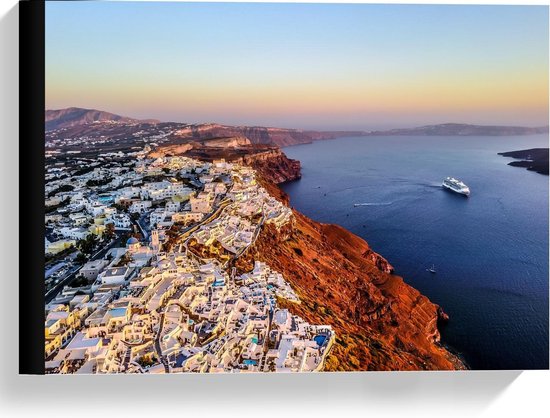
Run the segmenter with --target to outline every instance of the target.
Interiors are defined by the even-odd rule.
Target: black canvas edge
[[[44,119],[45,105],[45,1],[20,1],[19,8],[19,138],[20,143],[19,168],[19,200],[20,210],[19,233],[20,237],[19,244],[19,374],[45,374],[44,350],[44,293],[45,289],[44,276],[44,209],[44,172],[45,164],[44,147],[45,123]]]

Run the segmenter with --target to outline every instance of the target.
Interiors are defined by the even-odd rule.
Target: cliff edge
[[[459,359],[440,344],[439,322],[445,318],[443,311],[418,291],[405,283],[401,277],[392,274],[393,268],[385,259],[373,251],[364,240],[336,225],[317,223],[294,210],[295,222],[279,230],[270,225],[263,229],[253,247],[236,262],[237,269],[244,272],[250,270],[254,259],[263,261],[284,275],[301,300],[300,305],[280,299],[279,304],[312,323],[330,324],[337,333],[336,341],[325,365],[325,371],[408,370],[453,370],[466,368]]]
[[[278,229],[271,224],[265,224],[254,244],[234,262],[238,273],[251,271],[254,260],[264,261],[272,268],[282,273],[300,298],[299,304],[280,299],[278,304],[310,322],[332,325],[337,335],[333,348],[325,364],[324,371],[404,370],[453,370],[466,368],[462,361],[440,344],[439,325],[449,319],[441,308],[393,273],[393,268],[387,260],[372,250],[366,241],[339,226],[315,222],[294,209],[293,222]],[[256,148],[238,148],[222,150],[224,158],[250,166],[257,170],[259,180],[271,195],[290,207],[288,196],[276,184],[300,178],[300,162],[289,158],[277,147]],[[192,156],[210,160],[221,157],[220,149],[195,148],[189,152]]]

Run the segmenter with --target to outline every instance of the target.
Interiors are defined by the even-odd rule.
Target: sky
[[[110,2],[46,2],[46,109],[56,109],[74,106],[104,110],[132,117],[194,123],[213,122],[235,125],[252,125],[310,129],[386,129],[448,122],[532,126],[548,125],[549,53],[548,6],[495,6],[332,4],[297,4]]]

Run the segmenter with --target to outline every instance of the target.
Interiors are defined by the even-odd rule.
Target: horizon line
[[[548,123],[541,125],[529,126],[523,125],[479,124],[468,122],[453,122],[429,123],[419,124],[415,126],[404,127],[400,128],[374,129],[369,130],[365,129],[323,129],[301,128],[292,128],[277,126],[272,126],[261,124],[227,124],[213,121],[205,122],[190,122],[171,120],[162,120],[154,117],[140,118],[124,115],[107,110],[86,107],[72,106],[53,109],[45,109],[45,112],[58,111],[73,109],[102,112],[108,113],[119,117],[131,119],[138,121],[156,120],[159,123],[178,123],[192,125],[204,125],[213,124],[228,127],[252,127],[308,131],[329,132],[333,131],[350,132],[360,131],[365,133],[378,132],[383,132],[397,130],[422,128],[432,126],[455,125],[475,126],[486,127],[526,128],[531,129],[550,128],[550,124]]]

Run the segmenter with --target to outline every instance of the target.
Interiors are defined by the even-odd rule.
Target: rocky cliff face
[[[182,155],[189,151],[193,149],[193,144],[185,144],[171,145],[165,146],[152,151],[147,155],[151,158],[157,158],[161,157],[170,156]]]
[[[442,309],[403,281],[401,277],[393,275],[393,267],[381,256],[373,251],[365,241],[339,226],[317,223],[294,210],[295,219],[292,225],[288,225],[279,230],[272,226],[265,227],[254,245],[237,263],[237,268],[242,271],[249,271],[253,259],[264,261],[276,270],[282,272],[300,297],[300,304],[279,300],[280,304],[312,323],[324,323],[333,326],[337,334],[336,343],[324,367],[328,371],[393,370],[442,370],[461,369],[465,367],[460,360],[441,345],[438,326],[448,319]],[[261,181],[271,194],[288,205],[288,198],[280,189],[269,182]]]
[[[246,155],[238,159],[241,164],[253,167],[261,176],[265,180],[274,184],[279,184],[288,181],[299,179],[301,176],[301,166],[300,161],[296,160],[290,159],[278,148],[274,148],[269,150],[253,154]]]
[[[301,166],[300,161],[287,158],[278,146],[250,144],[248,139],[241,137],[215,139],[204,141],[162,146],[149,153],[149,157],[154,158],[170,155],[182,155],[203,160],[210,161],[223,158],[227,161],[232,161],[252,167],[257,171],[264,180],[272,184],[279,184],[288,181],[299,179],[301,175]]]
[[[208,147],[222,147],[231,148],[242,147],[252,145],[249,139],[245,137],[230,137],[228,138],[219,138],[215,139],[205,140],[201,142],[203,146]]]
[[[460,360],[439,344],[440,336],[438,326],[448,318],[440,308],[393,273],[393,268],[387,260],[372,250],[365,241],[339,226],[317,223],[294,210],[294,222],[279,230],[271,225],[264,226],[256,242],[235,264],[240,272],[251,271],[254,259],[264,261],[284,275],[300,298],[300,304],[279,300],[280,304],[312,323],[329,324],[334,327],[337,337],[333,350],[325,365],[325,370],[421,370],[460,369],[465,367]],[[228,148],[196,147],[183,154],[208,160],[223,158],[253,167],[258,173],[259,180],[271,195],[289,206],[289,198],[276,184],[300,178],[300,162],[288,158],[278,147],[251,145],[246,147]]]
[[[291,145],[309,143],[316,140],[329,139],[346,136],[360,136],[366,134],[361,131],[314,131],[291,129],[264,127],[230,126],[215,124],[200,124],[187,126],[177,131],[175,134],[183,138],[202,139],[225,137],[245,137],[253,144],[269,144],[283,147]]]

